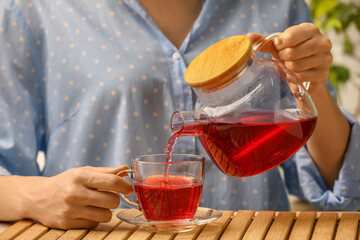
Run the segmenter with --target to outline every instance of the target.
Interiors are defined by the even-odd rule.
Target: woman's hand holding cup
[[[100,223],[111,221],[112,214],[111,209],[118,208],[120,199],[117,193],[130,194],[134,191],[131,183],[122,177],[115,174],[128,168],[127,165],[115,168],[101,167],[82,167],[70,169],[56,176],[47,178],[41,177],[29,177],[31,181],[24,181],[19,188],[20,193],[23,197],[21,209],[24,209],[23,218],[30,218],[50,227],[63,229],[96,227]]]

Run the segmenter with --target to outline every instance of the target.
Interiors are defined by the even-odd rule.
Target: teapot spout
[[[210,119],[208,115],[203,111],[178,111],[174,112],[171,118],[170,127],[171,125],[172,132],[179,136],[195,136],[206,135],[208,130],[210,126]]]

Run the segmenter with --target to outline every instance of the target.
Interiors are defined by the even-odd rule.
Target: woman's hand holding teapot
[[[302,24],[291,27],[287,29],[276,38],[274,39],[273,44],[268,44],[260,51],[270,53],[274,59],[283,62],[288,69],[296,74],[297,78],[302,82],[310,82],[309,94],[319,87],[326,87],[325,82],[329,75],[329,70],[333,59],[330,51],[332,46],[330,40],[320,32],[320,31],[313,23],[302,23]],[[249,33],[248,36],[253,43],[260,39],[264,35],[253,33]]]

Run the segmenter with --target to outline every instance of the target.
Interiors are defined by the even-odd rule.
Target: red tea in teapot
[[[270,169],[280,164],[290,157],[303,146],[311,135],[315,127],[317,118],[315,117],[305,117],[287,112],[252,111],[243,113],[237,117],[238,121],[228,121],[233,117],[226,115],[218,119],[214,118],[208,124],[190,125],[184,125],[182,129],[177,132],[173,132],[173,136],[178,137],[188,135],[197,135],[208,155],[218,167],[227,175],[237,177],[245,177],[258,174]],[[226,123],[220,120],[224,118],[228,119]]]
[[[256,53],[266,44],[272,41],[279,34],[272,34],[258,41],[252,47],[252,42],[245,36],[240,35],[228,37],[210,46],[193,59],[187,68],[184,77],[187,84],[191,86],[198,98],[195,106],[194,111],[178,111],[173,114],[171,121],[171,128],[175,137],[190,135],[197,135],[208,155],[221,170],[229,176],[240,177],[246,177],[261,173],[278,165],[286,160],[304,145],[314,130],[317,117],[317,111],[309,93],[305,89],[303,84],[297,78],[295,73],[288,70],[282,62],[275,59],[263,59],[258,57]],[[171,139],[170,144],[176,141]]]
[[[136,183],[135,184],[135,191],[137,194],[141,208],[147,220],[162,221],[192,219],[196,211],[200,201],[203,184],[198,182],[193,178],[181,176],[174,176],[157,175],[153,176],[147,177]]]

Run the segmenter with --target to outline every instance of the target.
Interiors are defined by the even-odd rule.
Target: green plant
[[[330,31],[334,31],[339,35],[343,37],[343,53],[354,56],[355,46],[348,32],[349,29],[353,24],[359,33],[360,31],[360,1],[348,2],[340,2],[337,0],[310,0],[309,5],[315,24],[322,30],[326,32]],[[330,70],[330,74],[329,78],[334,87],[338,95],[340,85],[348,81],[350,77],[350,73],[347,67],[340,65],[333,64]]]

